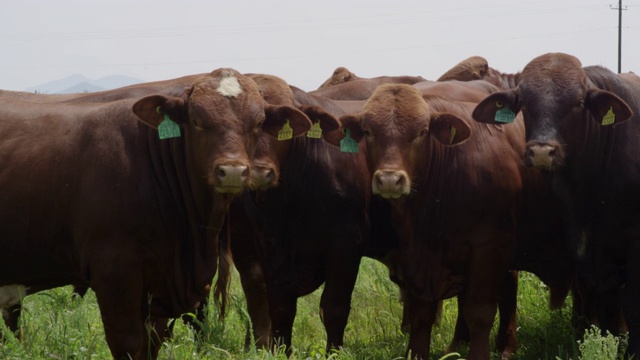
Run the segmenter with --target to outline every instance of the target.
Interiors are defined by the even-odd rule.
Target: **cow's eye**
[[[363,133],[365,137],[369,137],[370,135],[370,131],[368,130],[363,130]]]
[[[428,129],[424,128],[426,129],[423,129],[419,132],[418,137],[422,138],[423,137],[427,135],[428,131]]]

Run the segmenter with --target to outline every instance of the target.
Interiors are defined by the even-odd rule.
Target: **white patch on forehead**
[[[242,89],[237,78],[232,75],[222,78],[220,82],[219,86],[217,90],[220,94],[226,97],[237,97],[241,92],[242,94]]]
[[[26,286],[20,285],[9,285],[5,286],[0,286],[0,309],[3,308],[9,307],[18,303],[26,296],[27,290]]]

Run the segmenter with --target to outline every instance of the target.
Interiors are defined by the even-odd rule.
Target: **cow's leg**
[[[640,357],[640,306],[637,305],[640,304],[640,266],[638,266],[638,256],[640,256],[640,241],[636,241],[632,245],[629,254],[627,264],[627,275],[626,284],[623,291],[623,303],[624,315],[629,331],[629,339],[626,357],[630,359],[633,355],[633,359]]]
[[[276,286],[270,286],[269,291],[269,304],[271,317],[272,331],[272,346],[277,347],[284,346],[287,352],[290,353],[292,341],[292,330],[297,308],[297,298],[295,295],[289,294]]]
[[[267,291],[266,282],[262,268],[258,263],[250,264],[244,264],[244,261],[238,262],[234,261],[240,275],[241,283],[244,292],[247,305],[247,310],[251,320],[254,340],[257,348],[269,348],[271,339],[271,321],[269,309],[269,301]],[[245,342],[245,348],[249,350],[251,341],[250,330],[248,327]]]
[[[457,298],[458,311],[457,316],[454,333],[452,341],[446,351],[447,353],[456,352],[463,344],[467,344],[470,340],[470,336],[469,329],[464,319],[464,309],[463,305],[464,301],[464,295],[460,294]]]
[[[502,295],[499,302],[499,328],[496,335],[496,350],[501,353],[501,359],[510,359],[517,348],[517,341],[516,332],[517,328],[516,317],[516,309],[518,276],[516,271],[509,271],[505,273],[502,285]],[[448,353],[456,351],[462,344],[470,342],[470,332],[465,320],[464,308],[465,298],[463,294],[458,296],[458,315],[456,325],[452,342],[447,350]]]
[[[145,358],[153,359],[157,359],[159,351],[163,342],[169,339],[168,320],[167,318],[158,318],[152,317],[145,323],[147,324],[148,336],[147,349],[148,347],[148,356]]]
[[[600,328],[604,336],[607,331],[615,336],[619,336],[621,334],[621,330],[625,327],[621,319],[621,311],[623,302],[622,297],[623,296],[621,287],[618,287],[604,291],[595,292],[594,301],[597,306],[595,308]]]
[[[148,313],[143,313],[142,309],[147,306],[147,299],[143,297],[143,283],[141,275],[134,272],[118,275],[105,273],[101,271],[97,271],[92,274],[92,287],[95,292],[104,328],[107,343],[114,358],[118,360],[122,359],[147,360],[147,333],[144,320],[148,318]],[[100,270],[114,268],[113,264],[108,266],[96,267]]]
[[[500,299],[499,304],[499,328],[496,337],[495,345],[497,350],[501,355],[502,360],[511,358],[518,346],[516,333],[517,329],[516,313],[517,309],[518,271],[507,271],[503,279]]]
[[[11,306],[5,309],[2,309],[2,314],[5,324],[11,332],[15,335],[18,340],[22,340],[21,330],[19,326],[19,321],[21,314],[21,302]],[[0,340],[2,339],[2,335],[0,333]]]
[[[407,295],[405,306],[409,305],[410,315],[411,315],[410,330],[408,347],[406,357],[423,360],[429,359],[431,335],[432,327],[435,321],[438,309],[438,302],[434,302],[422,300],[413,295],[409,289]]]
[[[193,329],[194,333],[195,340],[198,342],[202,341],[204,336],[203,331],[205,322],[207,321],[206,316],[206,310],[208,306],[210,296],[208,295],[203,298],[198,307],[194,310],[194,315],[190,314],[186,314],[182,315],[182,321],[187,324]]]
[[[500,288],[503,282],[506,271],[506,256],[502,258],[498,255],[505,250],[494,247],[490,244],[504,244],[509,242],[506,234],[500,234],[484,244],[480,244],[473,249],[468,266],[467,282],[465,287],[463,309],[464,317],[470,332],[470,346],[468,360],[488,360],[490,356],[490,348],[489,344],[490,332],[496,315],[500,293]]]
[[[321,296],[320,309],[321,318],[324,324],[327,335],[327,350],[334,348],[339,348],[343,346],[344,331],[347,324],[350,308],[352,294],[357,277],[360,260],[360,255],[358,251],[351,251],[351,255],[347,256],[348,250],[343,248],[342,251],[336,250],[331,252],[331,262],[328,267],[326,277],[325,286]],[[343,247],[347,239],[341,243]]]

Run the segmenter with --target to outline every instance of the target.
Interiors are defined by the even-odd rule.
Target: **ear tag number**
[[[615,113],[614,115],[611,105],[610,107],[606,114],[603,118],[602,123],[602,125],[609,125],[614,123],[615,121]]]
[[[500,123],[513,123],[515,118],[515,113],[508,108],[500,108],[502,109],[496,111],[494,121]]]
[[[163,121],[159,124],[158,129],[159,138],[162,140],[170,138],[181,137],[180,126],[170,119],[169,115],[165,113]]]
[[[350,136],[350,130],[351,129],[347,128],[342,132],[344,132],[346,136],[344,139],[340,140],[340,149],[342,152],[353,153],[358,153],[359,151],[358,143]]]
[[[310,138],[314,138],[318,139],[322,137],[322,130],[320,126],[320,122],[318,121],[313,124],[310,130],[309,129],[306,136]]]
[[[287,119],[284,125],[280,131],[279,129],[278,136],[278,140],[280,141],[292,139],[293,135],[293,130],[290,125],[288,120]]]
[[[452,126],[451,128],[450,139],[450,144],[454,144],[453,143],[456,133],[456,128]]]

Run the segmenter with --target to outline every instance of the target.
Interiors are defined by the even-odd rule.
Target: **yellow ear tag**
[[[344,132],[346,136],[344,139],[340,140],[340,148],[341,152],[354,153],[358,153],[359,151],[358,143],[352,138],[351,137],[349,128],[347,128],[342,131]]]
[[[293,129],[290,127],[288,119],[285,123],[281,130],[279,130],[278,135],[278,140],[281,141],[285,140],[292,139],[293,135]]]
[[[500,101],[496,101],[495,106],[496,104],[496,108],[503,108],[504,106],[504,104]]]
[[[158,126],[158,130],[159,138],[162,140],[170,138],[181,137],[180,126],[170,119],[169,115],[165,113],[163,120]]]
[[[316,122],[315,122],[309,131],[308,131],[306,136],[310,138],[321,138],[322,136],[322,130],[320,126],[320,122],[318,121]]]
[[[602,123],[602,125],[609,125],[614,123],[615,121],[615,113],[614,115],[611,105],[610,108],[606,114],[603,118]]]
[[[452,126],[451,129],[450,140],[450,144],[454,144],[453,143],[456,133],[456,128]]]

